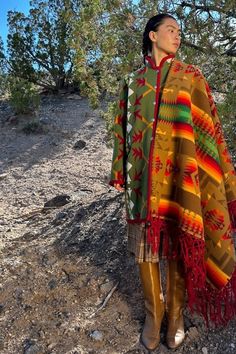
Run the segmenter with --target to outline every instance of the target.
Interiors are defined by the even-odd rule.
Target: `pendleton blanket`
[[[156,67],[150,56],[146,56],[146,64],[140,69],[130,74],[123,81],[113,128],[114,134],[114,146],[110,184],[119,183],[125,187],[127,222],[132,223],[146,222],[148,240],[154,253],[159,249],[160,230],[163,230],[175,246],[172,257],[181,259],[184,265],[189,308],[204,315],[205,319],[218,324],[224,324],[236,314],[236,286],[235,253],[233,241],[233,233],[236,227],[236,175],[226,144],[214,101],[207,82],[198,68],[175,59],[172,54],[161,60],[160,66]]]

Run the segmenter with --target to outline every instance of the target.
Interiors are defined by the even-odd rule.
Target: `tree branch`
[[[207,53],[209,52],[205,49],[190,42],[184,39],[182,40],[182,44],[187,45],[185,46],[193,48],[201,52],[206,54]]]
[[[209,15],[210,11],[220,12],[218,13],[223,13],[229,16],[236,17],[236,15],[235,10],[228,11],[221,7],[219,7],[211,5],[207,6],[208,5],[196,5],[189,3],[185,1],[184,1],[179,5],[182,7],[188,7],[195,10],[200,10],[208,13]]]
[[[31,56],[37,63],[43,67],[50,73],[51,73],[51,69],[50,66],[46,65],[45,62],[41,61],[33,52],[28,46],[26,48],[28,52]]]

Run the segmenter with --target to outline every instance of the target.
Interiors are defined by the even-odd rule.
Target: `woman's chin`
[[[176,53],[178,49],[178,47],[174,47],[176,48],[172,48],[169,50],[169,54],[176,54]]]

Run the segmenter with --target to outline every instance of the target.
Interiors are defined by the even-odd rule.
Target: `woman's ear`
[[[149,33],[149,37],[152,42],[156,42],[157,40],[157,33],[153,31],[150,31]]]

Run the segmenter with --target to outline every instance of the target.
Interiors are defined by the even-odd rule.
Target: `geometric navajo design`
[[[155,255],[159,250],[160,240],[160,230],[163,225],[175,224],[175,231],[171,236],[179,251],[179,256],[184,261],[189,307],[194,302],[199,311],[209,308],[204,300],[211,294],[213,304],[228,298],[223,291],[229,291],[235,285],[236,292],[235,253],[232,240],[232,233],[236,228],[236,175],[224,136],[221,124],[209,86],[201,71],[195,66],[181,62],[172,55],[165,56],[157,67],[150,56],[145,56],[145,64],[139,69],[126,76],[122,82],[113,127],[114,142],[110,185],[117,183],[125,187],[126,215],[128,223],[145,223],[147,241]],[[223,323],[223,318],[218,310],[215,320],[211,315],[211,320]],[[236,302],[232,295],[231,300]]]

